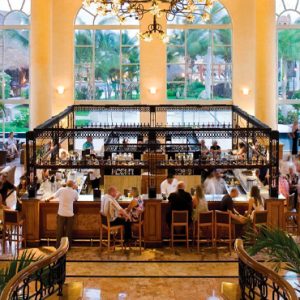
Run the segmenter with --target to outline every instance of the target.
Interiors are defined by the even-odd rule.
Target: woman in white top
[[[250,193],[249,205],[248,207],[247,216],[250,216],[251,220],[253,219],[255,210],[256,211],[263,211],[264,209],[264,205],[262,197],[261,197],[259,188],[256,186],[252,186]]]
[[[203,189],[201,185],[197,185],[195,191],[195,192],[192,198],[193,204],[193,213],[192,217],[193,221],[196,221],[198,217],[199,212],[207,212],[208,210],[208,205],[206,200],[205,197]]]

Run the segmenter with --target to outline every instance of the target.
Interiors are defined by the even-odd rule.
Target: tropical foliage
[[[175,19],[169,27],[168,34],[171,38],[167,48],[167,99],[231,99],[231,64],[232,60],[231,53],[231,30],[228,26],[230,23],[230,18],[223,6],[216,1],[211,11],[211,19],[206,23],[202,22],[196,15],[193,28],[186,27],[186,30],[181,27],[176,28],[176,24],[182,24],[181,19]],[[225,28],[215,29],[210,28],[210,23],[217,24],[223,24]],[[198,24],[203,26],[198,29],[194,27]]]
[[[76,83],[75,90],[75,100],[117,100],[119,99],[132,100],[139,99],[139,41],[137,35],[137,30],[76,30],[75,35],[75,67],[76,71],[75,78]]]
[[[24,269],[32,263],[33,261],[41,259],[41,257],[37,257],[35,260],[34,257],[35,255],[33,251],[31,251],[25,250],[19,259],[17,256],[13,258],[5,268],[1,268],[0,271],[0,294],[6,285],[16,274]]]
[[[300,247],[291,236],[284,231],[280,229],[272,229],[265,226],[261,226],[258,231],[248,230],[245,236],[245,241],[248,245],[247,250],[250,255],[255,255],[262,251],[268,256],[268,260],[275,263],[274,268],[277,272],[281,268],[295,273],[300,275]]]

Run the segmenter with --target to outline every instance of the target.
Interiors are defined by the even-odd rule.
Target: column
[[[31,52],[31,63],[30,67],[31,77],[30,106],[30,129],[34,128],[48,119],[52,116],[51,89],[52,89],[51,72],[51,24],[52,0],[31,0],[31,37],[30,42]]]
[[[256,0],[256,96],[255,111],[256,117],[274,129],[277,129],[277,104],[276,97],[277,99],[276,82],[277,75],[276,66],[276,29],[275,6],[275,0]]]

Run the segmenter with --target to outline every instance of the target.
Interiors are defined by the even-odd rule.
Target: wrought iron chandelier
[[[89,7],[94,5],[99,15],[103,15],[111,14],[116,16],[121,24],[123,24],[127,18],[133,18],[140,21],[147,13],[153,15],[153,22],[148,26],[147,30],[139,35],[141,39],[148,42],[152,41],[155,34],[164,42],[168,42],[169,38],[161,26],[156,20],[164,15],[168,21],[173,21],[176,16],[184,17],[188,22],[192,23],[196,16],[200,16],[204,22],[210,19],[210,10],[212,7],[215,0],[139,0],[82,0],[85,7]]]

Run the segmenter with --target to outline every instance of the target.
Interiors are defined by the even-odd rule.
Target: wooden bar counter
[[[58,208],[58,201],[45,202],[38,197],[32,199],[24,197],[22,203],[22,210],[26,219],[26,237],[29,245],[38,245],[41,240],[54,239],[56,236],[56,219]],[[80,195],[80,201],[74,202],[74,208],[75,216],[73,230],[73,239],[95,240],[99,240],[100,210],[100,201],[92,201],[93,195]],[[169,230],[166,221],[166,217],[169,205],[168,201],[157,199],[144,199],[145,206],[144,225],[144,237],[146,247],[157,247],[161,246],[164,239],[169,239]],[[268,199],[266,202],[266,207],[269,211],[269,224],[274,227],[282,227],[283,205],[283,200],[275,199]],[[248,202],[244,200],[235,201],[235,207],[242,215],[248,208]],[[210,199],[208,196],[208,206],[210,210],[215,210],[220,209],[220,199]],[[126,207],[130,201],[120,201],[121,206]]]

